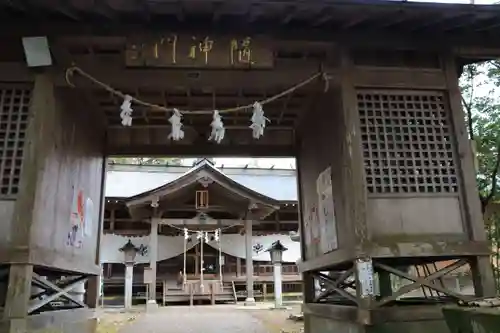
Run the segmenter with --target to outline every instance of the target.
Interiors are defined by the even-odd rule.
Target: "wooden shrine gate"
[[[35,2],[1,1],[0,112],[1,233],[0,240],[2,332],[44,331],[49,328],[62,332],[89,332],[93,330],[92,308],[96,307],[105,161],[105,156],[115,154],[130,155],[297,156],[301,207],[302,271],[304,275],[306,332],[346,331],[408,332],[445,330],[439,307],[468,297],[435,282],[461,265],[472,267],[476,297],[492,294],[495,290],[475,183],[471,151],[466,133],[457,80],[462,64],[500,56],[498,37],[500,14],[496,6],[471,6],[385,1],[293,2],[184,1],[168,2],[85,0],[57,1],[42,0]],[[261,100],[269,120],[263,137],[254,139],[250,128],[252,104]],[[208,140],[214,109],[220,110],[226,133],[220,144]],[[173,107],[183,111],[184,138],[178,141],[169,140]],[[438,297],[402,302],[400,295],[424,286],[439,291]],[[449,264],[424,277],[412,276],[407,267],[449,260]],[[132,125],[122,113],[125,94],[150,104],[132,101]],[[396,291],[390,283],[392,274],[415,282]],[[71,292],[87,279],[85,300]],[[315,291],[314,280],[322,280],[328,288],[323,294]],[[249,104],[248,110],[226,110]],[[60,297],[68,300],[64,305],[53,303]],[[201,115],[185,111],[202,109]],[[48,38],[25,39],[31,35]],[[373,291],[377,280],[380,292]]]

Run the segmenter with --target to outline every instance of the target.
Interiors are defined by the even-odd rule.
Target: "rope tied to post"
[[[219,114],[235,112],[249,110],[254,108],[254,104],[258,103],[263,106],[294,92],[295,91],[309,84],[316,79],[320,78],[324,83],[326,92],[329,88],[329,80],[332,78],[326,73],[321,71],[312,75],[308,78],[289,88],[277,94],[265,99],[250,104],[223,109],[217,109]],[[77,86],[72,82],[72,78],[77,74],[88,80],[97,86],[124,100],[129,96],[92,76],[79,67],[75,66],[67,68],[65,77],[68,85],[75,88]],[[147,102],[132,96],[130,96],[133,103],[150,108],[167,112],[174,112],[176,108],[170,108],[160,105]],[[214,110],[177,110],[182,114],[213,114]]]

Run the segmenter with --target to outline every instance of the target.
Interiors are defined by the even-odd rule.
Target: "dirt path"
[[[97,333],[219,333],[223,332],[240,333],[299,333],[302,324],[287,319],[290,313],[297,313],[301,310],[299,306],[294,306],[289,310],[269,310],[264,307],[250,309],[233,305],[218,305],[214,306],[197,306],[193,307],[181,306],[162,307],[152,313],[126,313],[118,311],[109,311],[101,313],[99,327]]]

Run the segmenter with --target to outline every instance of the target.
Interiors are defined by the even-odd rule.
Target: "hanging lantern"
[[[195,201],[196,209],[207,209],[209,206],[209,195],[208,190],[199,190],[197,191],[196,192],[196,196]]]

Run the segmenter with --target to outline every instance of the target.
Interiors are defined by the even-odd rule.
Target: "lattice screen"
[[[24,142],[26,130],[28,123],[28,112],[31,95],[31,90],[27,87],[19,87],[15,88],[0,88],[0,181],[0,196],[12,196],[17,194],[18,190],[18,186],[21,169]]]
[[[437,92],[374,91],[366,90],[359,90],[357,96],[361,127],[362,140],[367,186],[369,193],[449,193],[457,191],[457,174],[455,164],[451,122],[448,111],[448,106],[442,93]]]

